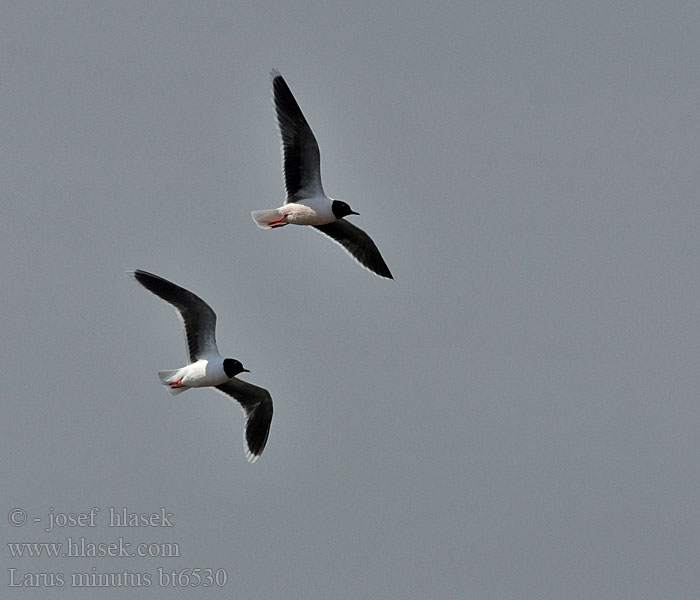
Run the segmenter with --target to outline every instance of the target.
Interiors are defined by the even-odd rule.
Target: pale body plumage
[[[164,385],[178,380],[181,387],[169,387],[168,391],[174,394],[184,391],[187,388],[216,386],[222,384],[232,378],[226,372],[224,368],[224,362],[225,358],[217,353],[212,353],[179,369],[168,371],[159,371],[164,374],[161,380]]]
[[[279,220],[277,227],[288,224],[317,226],[331,223],[337,220],[332,209],[332,200],[324,196],[317,196],[311,198],[290,202],[278,208],[267,211],[255,211],[261,218],[255,222],[262,228],[266,229],[275,227],[274,221]],[[268,223],[273,220],[272,226]]]

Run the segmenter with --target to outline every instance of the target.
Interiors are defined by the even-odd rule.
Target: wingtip
[[[148,272],[141,269],[125,269],[126,274],[136,281],[143,284],[143,281],[149,279],[161,279],[160,277]]]
[[[378,276],[384,278],[388,279],[393,281],[394,279],[393,275],[391,273],[388,269],[384,270],[375,270],[375,269],[365,265],[361,265],[364,266],[368,270]]]
[[[245,454],[247,461],[249,464],[253,464],[259,459],[261,455],[257,454],[259,455],[254,454],[247,449],[247,446]]]
[[[144,274],[146,272],[140,269],[125,268],[124,271],[127,276],[136,281],[139,282],[139,276]]]
[[[244,451],[245,457],[248,463],[253,464],[259,459],[262,454],[262,449],[260,449],[257,454],[252,451],[247,438],[247,425],[245,430],[244,428],[243,438],[244,446]],[[264,450],[264,444],[263,447]]]
[[[279,70],[275,68],[272,68],[270,72],[270,78],[273,82],[277,77],[281,77],[281,74]]]
[[[269,423],[267,424],[267,428],[262,435],[262,439],[249,439],[250,431],[247,429],[250,424],[250,419],[245,427],[243,435],[244,447],[244,451],[246,459],[251,464],[256,462],[261,456],[265,448],[269,434]],[[252,413],[248,418],[252,417]]]
[[[394,278],[387,264],[375,244],[374,247],[376,255],[365,263],[358,261],[364,267],[380,277],[393,280]]]

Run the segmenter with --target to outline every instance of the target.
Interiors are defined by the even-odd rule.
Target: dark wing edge
[[[323,194],[320,172],[320,153],[316,139],[289,87],[279,71],[273,70],[271,74],[273,89],[273,96],[276,112],[277,122],[282,139],[283,163],[283,170],[287,194],[289,199],[302,189],[308,188],[313,192]]]
[[[236,400],[240,405],[247,419],[244,434],[244,447],[246,458],[250,463],[254,463],[261,455],[267,443],[273,412],[272,398],[267,390],[236,378],[232,379],[216,387],[219,391]]]
[[[325,225],[313,226],[319,231],[332,239],[340,245],[363,267],[382,277],[394,279],[379,250],[369,235],[359,228],[344,219],[340,219],[334,222]]]
[[[184,326],[187,350],[191,361],[195,362],[204,350],[216,350],[215,330],[216,326],[216,314],[207,303],[193,293],[159,276],[142,270],[126,270],[126,272],[147,289],[176,308]]]

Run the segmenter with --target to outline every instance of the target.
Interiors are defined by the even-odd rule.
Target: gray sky
[[[65,586],[40,592],[46,598],[75,598],[70,573],[149,573],[150,588],[91,589],[90,598],[570,598],[697,598],[700,591],[699,225],[700,13],[696,2],[538,2],[404,3],[3,2],[0,12],[0,173],[4,196],[0,228],[0,337],[4,346],[1,439],[2,588],[10,573],[64,573]],[[331,242],[302,227],[263,232],[251,221],[250,210],[278,207],[284,196],[268,71],[280,68],[319,140],[325,190],[362,213],[352,220],[375,239],[396,279],[392,283],[365,272]],[[241,411],[213,390],[195,390],[172,398],[160,386],[155,371],[181,366],[187,358],[175,311],[124,276],[123,268],[148,269],[196,292],[218,312],[218,347],[250,368],[247,380],[270,389],[276,406],[268,447],[256,465],[244,461]],[[63,542],[70,536],[92,542],[178,542],[181,557],[12,558],[6,542]],[[226,569],[225,587],[186,589],[159,586],[158,569]],[[174,528],[109,528],[109,506],[140,513],[173,512]],[[45,530],[51,506],[56,514],[100,510],[96,526]],[[27,525],[11,528],[6,515],[16,507],[27,511]],[[37,592],[11,587],[7,598],[37,597]]]

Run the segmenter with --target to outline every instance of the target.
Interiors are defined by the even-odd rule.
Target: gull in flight
[[[254,462],[261,454],[267,442],[273,411],[272,398],[267,390],[236,378],[238,374],[249,371],[236,359],[222,357],[218,351],[215,338],[216,315],[209,305],[193,293],[158,276],[141,270],[127,271],[147,289],[175,307],[183,321],[190,363],[179,369],[158,371],[158,377],[171,394],[178,394],[191,388],[212,387],[234,399],[239,403],[247,418],[244,435],[245,453],[249,462]]]
[[[284,204],[276,209],[253,211],[252,216],[257,225],[263,229],[278,228],[290,224],[312,226],[338,243],[364,267],[382,277],[394,279],[375,243],[367,234],[344,218],[349,215],[359,215],[346,202],[329,198],[324,192],[321,181],[319,148],[316,139],[290,89],[280,73],[274,69],[271,74],[277,119],[282,138],[283,166],[287,196]]]

